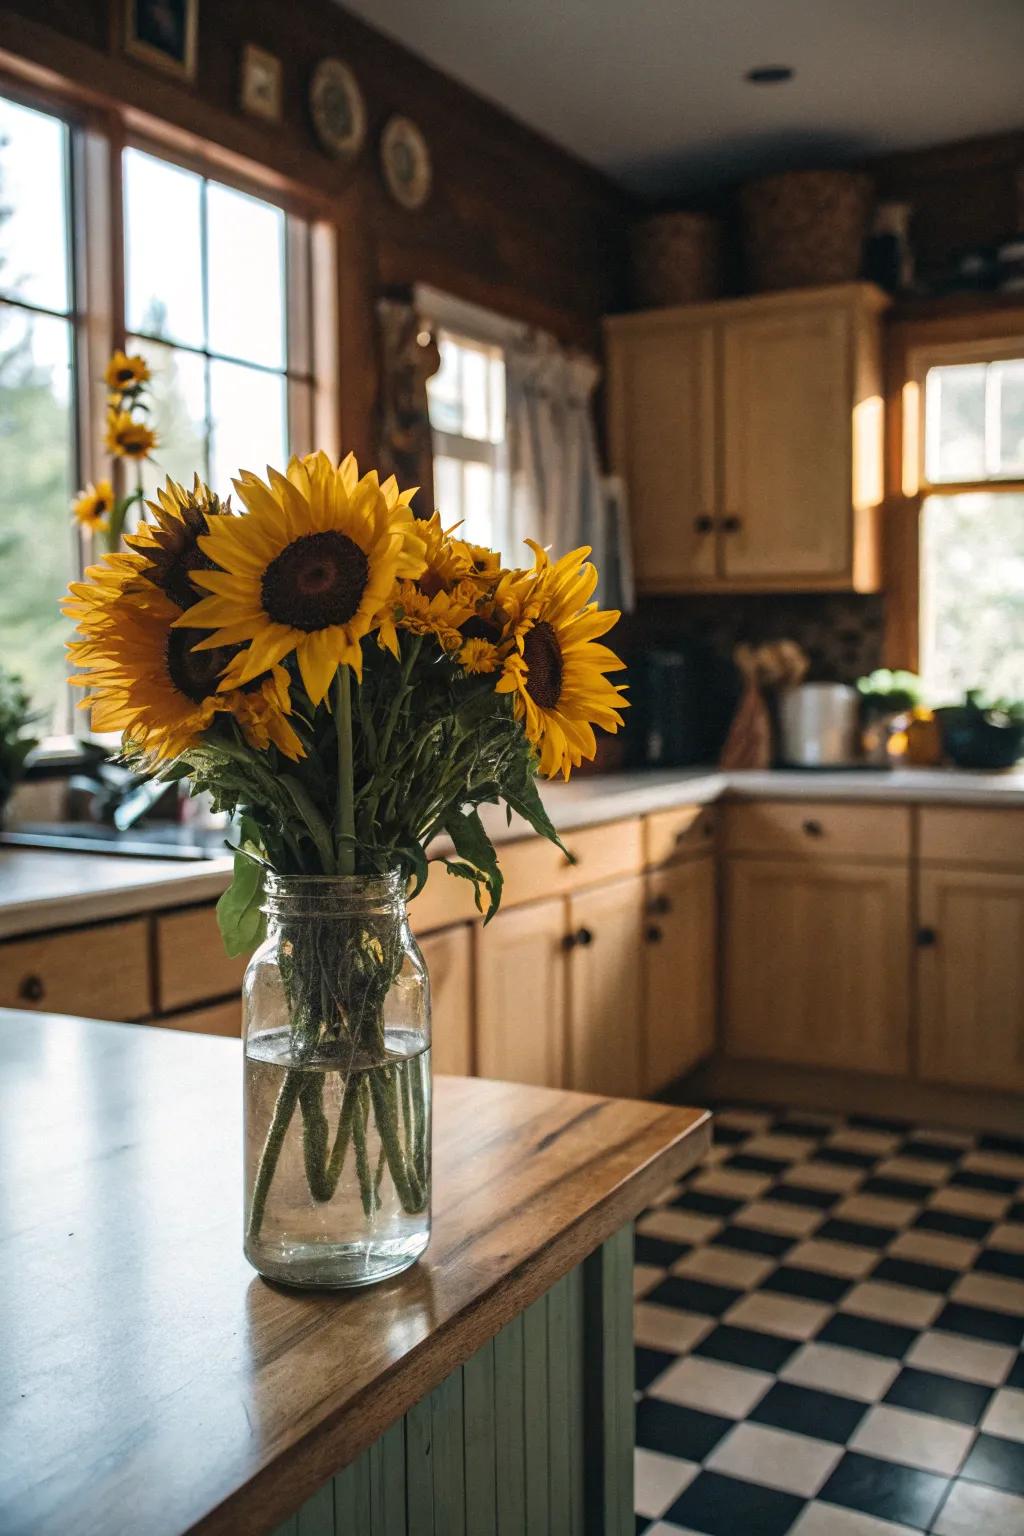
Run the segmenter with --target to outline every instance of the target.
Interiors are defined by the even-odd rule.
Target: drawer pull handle
[[[925,926],[918,929],[916,937],[917,946],[925,948],[934,947],[938,944],[938,936],[937,932],[934,928]]]
[[[739,532],[742,526],[742,520],[737,514],[729,514],[722,519],[722,529],[728,534],[733,534]]]
[[[820,821],[813,819],[809,819],[802,822],[802,830],[807,836],[816,838],[824,835],[824,829]]]
[[[694,529],[698,534],[705,535],[711,532],[714,526],[714,519],[709,515],[703,514],[698,516],[694,520]]]
[[[649,910],[652,914],[661,915],[666,915],[672,911],[672,902],[670,897],[666,894],[660,894],[651,901]]]
[[[575,933],[575,943],[581,947],[586,947],[591,945],[594,940],[594,935],[587,927],[582,927]]]
[[[24,977],[19,986],[18,995],[21,1000],[32,1003],[37,1003],[43,1000],[46,992],[45,983],[39,975],[33,973]]]
[[[660,942],[663,937],[663,931],[660,926],[653,924],[646,929],[645,937],[648,943],[654,944]]]

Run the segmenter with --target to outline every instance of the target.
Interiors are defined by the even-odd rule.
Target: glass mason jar
[[[423,957],[409,928],[403,882],[398,872],[380,877],[267,877],[265,904],[269,934],[248,965],[243,985],[245,1028],[244,1108],[245,1252],[250,1263],[268,1279],[301,1286],[342,1287],[365,1285],[395,1274],[412,1264],[427,1247],[430,1231],[431,1092],[429,983]]]

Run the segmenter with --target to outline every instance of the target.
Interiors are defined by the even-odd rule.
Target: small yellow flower
[[[470,565],[469,575],[486,586],[494,584],[502,576],[501,555],[485,546],[473,544],[462,540],[452,539],[451,543],[458,552]]]
[[[117,457],[139,460],[147,458],[157,445],[157,435],[145,422],[137,420],[127,411],[112,409],[108,414],[105,447],[108,452]]]
[[[112,393],[119,396],[148,382],[152,376],[149,367],[142,355],[135,354],[129,355],[119,349],[113,353],[105,371],[105,382]]]
[[[72,503],[72,513],[80,525],[93,532],[105,532],[108,525],[107,519],[114,506],[115,498],[113,488],[109,479],[100,479],[95,485],[89,484],[79,494]]]
[[[494,673],[500,667],[502,658],[496,645],[484,639],[469,639],[463,644],[458,652],[458,661],[466,672],[475,675],[482,675]]]
[[[471,617],[474,611],[476,592],[468,581],[457,584],[450,593],[440,589],[429,597],[421,590],[419,582],[405,579],[396,583],[392,613],[380,622],[379,643],[398,657],[396,627],[421,636],[433,635],[445,650],[455,650],[462,640],[458,628]]]

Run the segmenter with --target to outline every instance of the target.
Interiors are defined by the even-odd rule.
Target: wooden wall
[[[363,453],[370,451],[375,391],[372,301],[380,292],[422,281],[552,331],[566,341],[597,349],[599,315],[621,305],[630,199],[608,180],[338,7],[332,0],[199,0],[198,78],[188,86],[122,56],[116,42],[120,0],[17,0],[0,6],[0,49],[39,68],[40,78],[73,83],[80,96],[121,103],[218,149],[271,186],[303,189],[337,219],[342,242],[343,436]],[[369,123],[366,146],[354,167],[342,167],[318,149],[305,101],[314,64],[327,55],[341,56],[354,69],[366,99]],[[396,111],[414,118],[426,135],[434,160],[434,191],[425,209],[410,213],[392,202],[378,174],[377,147],[382,125]],[[283,59],[285,118],[276,128],[264,125],[237,110],[241,49],[251,41]]]

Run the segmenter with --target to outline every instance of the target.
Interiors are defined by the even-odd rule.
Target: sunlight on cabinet
[[[726,1044],[732,1056],[890,1074],[908,1071],[909,870],[905,867],[828,859],[818,861],[731,859],[726,872],[725,938]]]
[[[923,868],[919,878],[918,985],[918,1075],[926,1080],[1007,1090],[1024,1090],[1024,874],[945,868]]]
[[[478,929],[476,959],[477,1072],[482,1076],[548,1086],[565,1086],[566,967],[564,950],[565,926],[565,902],[560,898],[502,911],[487,927]]]
[[[429,972],[432,1016],[432,1064],[435,1072],[468,1075],[473,1071],[472,1025],[472,929],[467,923],[419,937],[418,942]]]

